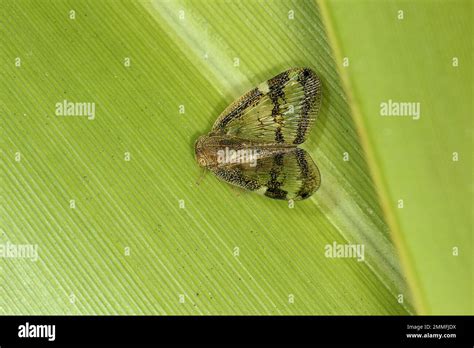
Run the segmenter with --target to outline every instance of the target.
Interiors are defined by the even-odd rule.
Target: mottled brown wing
[[[308,198],[319,188],[321,179],[319,170],[308,153],[302,149],[298,148],[283,150],[257,160],[256,165],[252,167],[249,163],[216,167],[212,169],[215,175],[222,180],[245,189],[257,192],[273,199],[291,200],[299,200]]]
[[[320,109],[321,97],[321,82],[317,75],[309,68],[295,68],[284,72],[261,84],[241,97],[229,106],[218,118],[213,126],[212,133],[232,136],[242,139],[269,143],[292,144],[296,145],[304,142],[311,126],[314,122]]]

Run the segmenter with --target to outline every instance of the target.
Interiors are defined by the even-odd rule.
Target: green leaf
[[[366,162],[358,117],[354,123],[351,93],[344,89],[324,22],[318,4],[307,1],[99,1],[57,1],[40,4],[24,1],[2,3],[8,34],[2,34],[2,105],[3,125],[1,243],[38,245],[39,259],[35,262],[21,257],[1,259],[0,313],[7,314],[413,314],[415,302],[405,281],[387,221],[387,209],[382,209],[371,175],[375,164]],[[194,159],[193,146],[198,135],[207,133],[220,112],[242,93],[280,72],[294,66],[307,66],[317,71],[323,82],[323,103],[318,121],[304,147],[318,164],[322,175],[322,187],[309,199],[293,206],[248,192],[236,191],[209,174],[197,185],[201,173]],[[55,116],[56,104],[66,99],[73,102],[90,102],[96,104],[96,118]],[[325,257],[325,247],[335,242],[364,244],[366,259]],[[16,57],[21,58],[21,66],[15,66]]]
[[[386,219],[390,221],[392,235],[400,253],[404,269],[413,291],[419,313],[434,314],[470,314],[474,312],[473,302],[472,211],[472,117],[473,113],[472,92],[473,81],[472,60],[473,45],[472,40],[472,1],[431,2],[426,0],[413,2],[399,1],[381,2],[361,1],[354,7],[350,1],[322,2],[329,25],[332,29],[331,44],[336,49],[338,61],[349,56],[350,68],[340,70],[347,89],[351,94],[351,105],[383,203]],[[380,103],[392,101],[420,102],[420,114],[418,120],[411,117],[380,117]],[[359,20],[370,12],[370,20]],[[398,207],[399,200],[403,200],[403,209]]]

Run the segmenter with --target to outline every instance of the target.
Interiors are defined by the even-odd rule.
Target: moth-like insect
[[[216,120],[210,133],[199,137],[195,144],[195,155],[199,165],[210,170],[220,179],[231,184],[251,191],[255,191],[273,199],[292,200],[299,200],[308,198],[319,188],[321,179],[319,170],[308,153],[297,146],[304,142],[320,110],[321,98],[321,83],[319,78],[310,68],[293,68],[279,74],[246,93],[226,108]]]

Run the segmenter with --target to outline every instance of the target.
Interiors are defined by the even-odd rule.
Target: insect
[[[210,133],[199,137],[195,144],[195,155],[199,166],[209,169],[221,180],[244,189],[257,192],[274,199],[289,200],[300,200],[308,198],[319,188],[321,179],[319,170],[308,153],[297,146],[304,142],[319,112],[321,101],[321,83],[319,78],[310,68],[293,68],[279,74],[246,93],[226,108],[216,120]]]

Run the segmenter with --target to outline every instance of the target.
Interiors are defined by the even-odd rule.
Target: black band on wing
[[[301,172],[302,185],[300,189],[297,194],[302,199],[308,198],[312,194],[315,189],[315,187],[313,183],[315,179],[310,170],[308,162],[306,158],[306,152],[299,148],[295,148],[295,154],[296,160]]]
[[[247,177],[243,175],[242,171],[238,169],[231,169],[227,168],[225,169],[217,168],[213,170],[214,174],[223,180],[231,183],[246,189],[253,191],[258,189],[262,186],[258,181]]]
[[[288,192],[279,188],[284,184],[280,181],[278,181],[278,177],[282,170],[283,166],[283,154],[276,154],[273,160],[273,165],[270,172],[270,180],[266,183],[267,188],[264,194],[269,197],[276,199],[286,199]]]
[[[304,68],[298,76],[298,82],[303,86],[304,96],[302,101],[301,114],[301,118],[298,124],[296,137],[293,142],[295,144],[299,144],[303,143],[305,139],[306,133],[310,125],[310,119],[309,114],[313,107],[319,107],[320,89],[320,82],[318,77],[308,68]],[[317,110],[314,112],[317,113]]]
[[[228,123],[236,118],[240,118],[245,110],[257,104],[264,94],[257,88],[254,88],[246,94],[242,96],[229,113],[225,115],[222,119],[219,124],[219,130],[224,130]]]
[[[289,76],[288,71],[286,71],[272,78],[268,81],[269,90],[268,95],[271,100],[273,104],[271,115],[275,123],[277,123],[277,126],[275,130],[275,141],[278,143],[285,143],[284,137],[282,131],[283,123],[283,119],[280,114],[280,98],[284,103],[285,99],[285,94],[284,89],[286,84],[289,80]]]

